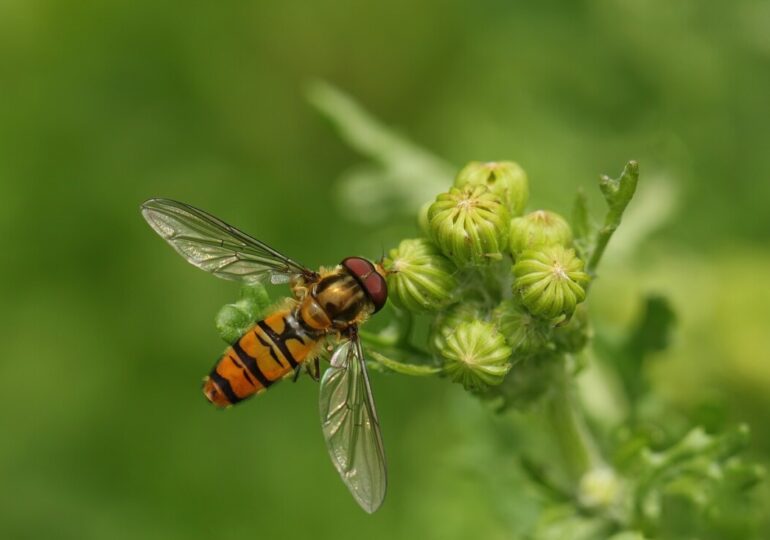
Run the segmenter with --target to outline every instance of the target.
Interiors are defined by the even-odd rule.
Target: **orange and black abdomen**
[[[316,347],[318,340],[304,331],[289,310],[274,313],[256,324],[227,349],[204,381],[203,390],[208,400],[218,407],[226,407],[239,402],[267,388],[296,369]]]

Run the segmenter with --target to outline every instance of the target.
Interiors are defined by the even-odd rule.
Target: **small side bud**
[[[621,498],[622,488],[621,482],[616,473],[610,468],[605,466],[592,469],[585,473],[580,480],[578,494],[578,498],[582,505],[590,509],[607,509],[617,504]]]
[[[454,261],[458,266],[471,265],[485,265],[494,260],[499,260],[506,247],[508,233],[509,215],[508,211],[498,195],[492,192],[485,185],[468,185],[462,188],[451,188],[449,192],[439,195],[428,211],[430,235],[444,254]]]
[[[458,174],[454,183],[455,187],[463,187],[469,184],[475,185],[480,184],[486,185],[492,192],[498,194],[506,204],[511,216],[521,216],[529,199],[529,185],[526,173],[519,164],[511,161],[487,162],[479,162],[475,161],[467,164]]]
[[[430,236],[429,211],[430,207],[433,203],[433,201],[429,201],[422,205],[418,213],[418,225],[422,233],[426,236]]]
[[[397,248],[391,250],[383,263],[387,278],[389,297],[396,305],[412,312],[435,311],[448,305],[457,286],[457,281],[454,276],[456,269],[452,262],[443,255],[433,243],[424,239],[408,239],[402,241]]]
[[[454,382],[460,382],[467,390],[479,392],[489,386],[499,385],[511,367],[510,357],[511,351],[504,338],[497,330],[493,324],[477,320],[470,322],[462,322],[457,326],[452,334],[447,337],[441,352],[444,362],[444,370]]]
[[[584,262],[576,256],[575,252],[560,245],[555,245],[537,250],[523,251],[513,269],[515,278],[513,286],[515,294],[518,294],[524,307],[532,314],[545,319],[570,318],[577,305],[583,301],[586,295],[585,288],[591,278],[583,271]]]
[[[510,224],[510,250],[516,256],[526,250],[536,249],[543,246],[558,245],[569,247],[572,242],[573,236],[570,226],[564,218],[556,213],[539,209],[522,217],[514,218]]]
[[[549,328],[548,324],[532,315],[519,304],[511,299],[503,301],[493,312],[493,319],[496,323],[499,330],[504,336],[511,347],[515,356],[528,356],[548,348]]]

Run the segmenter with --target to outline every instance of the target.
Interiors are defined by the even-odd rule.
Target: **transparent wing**
[[[167,199],[151,199],[142,204],[141,209],[143,216],[150,226],[190,263],[221,278],[235,280],[249,283],[269,279],[274,283],[286,282],[293,275],[313,276],[314,272],[283,255],[258,240],[217,218],[201,210],[181,202]]]
[[[332,461],[353,496],[363,509],[370,513],[376,511],[382,503],[386,492],[387,476],[384,448],[363,354],[359,339],[355,335],[352,340],[342,343],[333,354],[330,368],[325,372],[321,381],[320,396],[320,407],[323,432]]]

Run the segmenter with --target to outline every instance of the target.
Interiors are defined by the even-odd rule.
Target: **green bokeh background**
[[[746,419],[754,433],[753,455],[762,462],[770,451],[770,291],[765,277],[770,273],[770,4],[757,0],[713,4],[691,1],[406,2],[199,2],[0,0],[0,324],[0,538],[415,538],[503,538],[535,519],[516,481],[491,493],[484,471],[485,448],[474,432],[483,415],[461,389],[444,382],[374,374],[373,379],[389,457],[390,491],[382,511],[368,517],[355,505],[328,461],[318,425],[317,387],[309,380],[283,385],[254,401],[223,413],[204,403],[199,383],[222,348],[212,324],[217,308],[237,297],[237,287],[186,266],[142,221],[137,206],[151,195],[171,197],[204,207],[312,266],[334,263],[351,253],[374,257],[417,229],[407,220],[377,226],[357,224],[340,206],[336,179],[361,160],[306,101],[307,83],[322,78],[347,91],[380,118],[456,166],[472,159],[517,159],[530,173],[533,205],[568,213],[576,188],[584,186],[599,209],[594,183],[598,173],[618,174],[628,158],[642,163],[640,195],[663,189],[659,221],[637,238],[632,254],[612,246],[592,300],[598,328],[611,335],[635,317],[643,292],[669,294],[681,321],[672,347],[648,370],[661,400],[695,422],[721,426]],[[509,497],[518,504],[498,508]]]

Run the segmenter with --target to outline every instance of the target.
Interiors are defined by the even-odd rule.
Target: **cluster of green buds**
[[[403,240],[383,262],[393,305],[412,313],[431,313],[431,351],[445,375],[474,393],[486,394],[506,381],[519,365],[535,357],[552,356],[562,345],[585,344],[586,339],[570,334],[569,339],[557,340],[555,334],[566,334],[560,329],[569,327],[578,305],[585,300],[589,278],[582,261],[572,248],[573,236],[569,223],[556,213],[542,210],[525,213],[529,197],[529,181],[522,167],[511,161],[472,162],[460,170],[451,188],[423,206],[417,220],[425,237]],[[578,334],[586,335],[586,325],[579,325]]]

